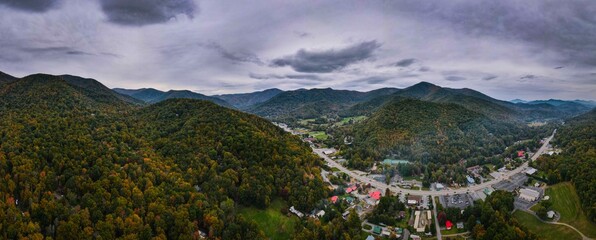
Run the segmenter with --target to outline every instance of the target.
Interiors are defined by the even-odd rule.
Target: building
[[[444,189],[444,185],[440,183],[436,183],[435,185],[435,189],[438,190],[443,190]]]
[[[323,210],[319,211],[317,214],[316,212],[316,217],[318,217],[319,218],[324,216],[325,214],[325,212],[326,211]]]
[[[535,173],[536,173],[537,169],[533,168],[529,167],[531,168],[528,168],[525,172],[526,174],[531,175]]]
[[[450,230],[451,229],[453,225],[451,221],[447,220],[445,224],[447,230]]]
[[[367,235],[369,236],[365,239],[368,240],[375,240],[374,236],[370,235]]]
[[[414,212],[415,216],[414,220],[413,225],[417,232],[424,232],[426,227],[426,226],[431,224],[432,216],[432,215],[430,210],[425,210],[421,211],[416,211]]]
[[[323,153],[326,155],[334,154],[336,151],[333,149],[326,149],[328,150],[324,150]]]
[[[457,230],[458,229],[463,229],[464,227],[464,223],[463,222],[460,222],[456,223]]]
[[[416,205],[421,202],[422,198],[421,196],[411,195],[410,194],[407,198],[407,204],[410,205]]]
[[[338,196],[333,196],[330,198],[331,202],[335,204],[338,200]]]
[[[555,214],[555,212],[551,210],[552,211],[548,211],[547,214],[548,218],[552,218],[550,219],[554,218]]]
[[[357,186],[356,185],[352,185],[354,186],[351,186],[347,188],[346,188],[345,192],[346,190],[346,193],[350,193],[357,190]]]
[[[405,164],[409,164],[411,163],[407,160],[403,160],[389,159],[384,159],[382,163],[386,165],[392,165]]]
[[[291,210],[289,211],[295,214],[299,217],[303,217],[304,215],[304,214],[294,208],[294,206],[291,206],[289,210]]]
[[[472,176],[467,175],[466,178],[468,183],[471,184],[475,184],[475,182],[474,178],[470,177]]]
[[[525,151],[518,151],[517,153],[517,157],[522,158],[525,156]]]
[[[372,232],[373,230],[373,234],[374,233],[378,235],[380,235],[382,232],[382,228],[379,226],[375,225],[373,228]]]
[[[410,238],[413,240],[421,240],[421,237],[417,235],[410,235]]]
[[[522,188],[521,190],[520,188],[520,193],[519,197],[524,200],[532,202],[538,200],[539,196],[540,198],[540,194],[538,191],[526,188]]]
[[[374,199],[377,200],[379,200],[381,196],[381,192],[379,191],[374,191],[370,193],[369,196]]]

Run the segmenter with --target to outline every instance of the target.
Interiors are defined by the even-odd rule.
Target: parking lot
[[[509,178],[508,180],[504,180],[492,185],[493,188],[497,190],[502,190],[510,192],[512,192],[519,187],[523,186],[527,180],[529,178],[523,173],[517,173]]]
[[[518,196],[515,197],[514,204],[515,208],[524,210],[528,210],[530,207],[539,202],[543,198],[544,194],[544,190],[540,188],[532,187],[527,187],[527,188],[538,191],[540,193],[540,197],[535,201],[530,202],[526,200],[522,199]]]
[[[440,203],[446,208],[450,208],[452,207],[457,208],[464,209],[468,206],[473,205],[473,201],[472,197],[468,194],[454,194],[456,195],[443,196],[439,197]]]

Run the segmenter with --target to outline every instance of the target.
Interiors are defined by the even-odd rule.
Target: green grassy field
[[[368,117],[364,116],[356,116],[354,117],[347,117],[342,119],[338,124],[340,126],[348,124],[351,119],[353,123],[359,122],[366,119]]]
[[[596,224],[589,221],[581,208],[579,198],[573,185],[568,182],[564,182],[549,187],[546,191],[546,195],[550,196],[550,200],[553,204],[552,209],[553,209],[561,214],[560,222],[566,223],[575,227],[585,235],[591,238],[596,238]]]
[[[533,233],[537,235],[542,239],[551,240],[570,239],[581,239],[580,235],[572,229],[568,227],[559,225],[548,224],[540,222],[537,218],[530,214],[522,211],[516,211],[513,215],[521,224],[525,226]]]
[[[328,139],[328,135],[325,132],[321,131],[312,131],[314,132],[309,132],[309,136],[310,135],[317,139],[318,140],[324,140]]]
[[[265,210],[249,207],[245,207],[240,209],[239,213],[243,216],[248,219],[254,220],[267,237],[271,239],[289,239],[293,235],[295,230],[294,228],[300,219],[293,215],[289,217],[281,213],[281,207],[287,207],[284,201],[277,199],[271,203],[270,207]]]
[[[299,120],[298,123],[303,125],[307,125],[307,124],[315,121],[315,119],[301,119],[303,120]]]
[[[466,232],[466,230],[464,229],[457,229],[454,223],[454,227],[453,225],[452,229],[448,230],[441,230],[441,233],[444,235],[448,235],[460,233]]]

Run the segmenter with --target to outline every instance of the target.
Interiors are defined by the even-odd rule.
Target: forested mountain
[[[498,100],[474,90],[465,88],[461,89],[444,88],[427,82],[422,82],[415,85],[397,91],[391,95],[381,96],[375,99],[360,103],[342,112],[342,115],[370,115],[380,107],[395,97],[404,97],[439,103],[453,103],[483,114],[493,119],[503,121],[527,121],[551,119],[560,119],[577,115],[590,110],[590,108],[574,102],[566,102],[562,104],[553,105],[544,103],[540,104],[519,103],[515,104],[510,102]]]
[[[204,100],[212,102],[225,107],[232,108],[234,107],[225,101],[215,97],[212,97],[197,93],[187,90],[172,90],[165,92],[161,91],[151,88],[147,88],[132,90],[134,89],[127,89],[115,88],[113,90],[121,94],[127,95],[147,103],[155,103],[170,99],[180,98]]]
[[[424,162],[454,163],[462,159],[467,159],[480,156],[490,156],[499,152],[507,146],[506,144],[514,140],[512,136],[521,129],[516,125],[511,123],[496,121],[482,114],[456,104],[446,103],[436,103],[401,97],[394,97],[373,113],[369,119],[356,124],[352,128],[347,130],[347,134],[354,136],[354,142],[348,151],[348,156],[358,153],[360,157],[371,157],[378,160],[388,155],[393,155],[401,159],[418,160]]]
[[[340,112],[358,103],[395,92],[397,89],[388,88],[380,89],[368,92],[363,92],[344,90],[336,90],[329,88],[324,89],[313,89],[307,90],[303,89],[292,91],[288,91],[281,93],[267,101],[250,108],[246,111],[268,118],[277,120],[281,119],[314,118],[324,116],[336,116]]]
[[[552,184],[561,181],[572,181],[576,188],[582,203],[583,208],[592,222],[596,222],[596,170],[596,136],[596,109],[587,113],[569,120],[557,133],[553,143],[559,145],[563,151],[561,154],[552,156],[542,156],[537,163],[538,168],[547,172],[548,181]]]
[[[44,236],[56,239],[152,239],[190,239],[198,237],[198,229],[207,232],[211,237],[223,239],[242,239],[265,238],[251,219],[245,219],[236,214],[237,205],[266,207],[273,198],[282,198],[301,210],[310,210],[319,199],[326,197],[319,171],[320,161],[304,143],[265,120],[252,115],[221,107],[206,101],[183,99],[172,99],[144,107],[132,104],[104,92],[104,87],[95,88],[96,92],[90,90],[97,82],[80,79],[76,83],[67,77],[36,74],[0,86],[0,174],[3,180],[0,184],[0,239],[40,239]]]
[[[118,99],[126,102],[138,104],[142,104],[143,102],[139,100],[123,94],[121,94],[111,90],[96,80],[95,79],[85,78],[69,75],[60,75],[61,78],[72,86],[79,88],[79,90],[84,92],[94,99],[98,100],[103,99],[110,101],[115,101],[114,97]]]
[[[4,73],[5,72],[0,72],[0,85],[11,82],[17,80],[17,78],[8,74]]]
[[[213,97],[219,98],[227,102],[235,107],[239,109],[246,109],[252,106],[266,101],[283,92],[282,90],[275,88],[269,89],[263,91],[259,91],[250,93],[232,94],[214,95]]]

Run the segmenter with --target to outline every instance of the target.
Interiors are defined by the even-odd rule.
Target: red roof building
[[[450,230],[451,229],[453,225],[451,221],[447,220],[445,224],[447,230]]]
[[[349,187],[346,189],[346,193],[350,193],[357,190],[357,188],[354,184],[353,186]]]
[[[332,196],[330,199],[332,203],[336,203],[338,199],[338,196]]]
[[[381,196],[381,192],[379,191],[375,191],[373,192],[372,192],[368,195],[372,198],[376,200],[379,200]]]
[[[525,156],[524,154],[526,153],[523,151],[518,151],[517,154],[517,156],[521,158]]]

